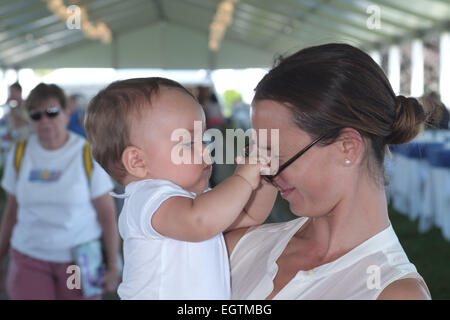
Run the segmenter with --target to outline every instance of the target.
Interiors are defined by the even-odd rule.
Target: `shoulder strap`
[[[17,143],[15,151],[14,160],[14,166],[16,171],[16,175],[17,177],[20,171],[20,168],[24,153],[27,142],[27,140],[21,140],[21,141]]]
[[[86,142],[83,149],[83,161],[86,174],[89,182],[90,182],[93,168],[93,164],[91,154],[90,145],[88,141],[86,141]]]
[[[89,142],[86,142],[83,149],[83,159],[85,171],[88,179],[88,181],[90,181],[92,173],[93,167],[92,159],[90,150],[90,146]],[[14,161],[14,165],[16,172],[17,177],[20,171],[21,164],[27,142],[27,140],[20,140],[22,141],[18,142],[15,150]]]

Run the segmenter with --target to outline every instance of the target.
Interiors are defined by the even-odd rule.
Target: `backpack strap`
[[[89,182],[90,182],[93,168],[93,163],[91,153],[90,145],[88,141],[86,141],[86,142],[83,149],[83,161],[86,174]]]
[[[86,141],[86,142],[83,149],[83,161],[86,174],[89,182],[90,182],[91,177],[93,168],[93,164],[91,154],[90,146],[89,142]],[[27,142],[27,140],[21,140],[21,141],[17,143],[15,151],[14,160],[14,165],[17,177],[19,173],[25,149]]]
[[[14,160],[14,165],[16,173],[16,177],[19,174],[22,160],[27,142],[27,140],[21,140],[21,141],[17,143],[15,151]]]

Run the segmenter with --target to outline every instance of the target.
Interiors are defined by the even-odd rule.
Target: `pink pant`
[[[12,248],[10,250],[10,259],[7,280],[7,289],[9,297],[14,300],[99,300],[102,296],[96,296],[88,298],[83,297],[82,289],[68,289],[67,284],[67,279],[71,274],[66,273],[68,266],[75,264],[73,263],[58,263],[42,261],[23,254]]]

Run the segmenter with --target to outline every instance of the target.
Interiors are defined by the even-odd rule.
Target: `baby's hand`
[[[249,156],[245,158],[239,156],[235,159],[238,165],[233,175],[237,175],[245,179],[251,186],[253,190],[259,187],[261,180],[261,172],[268,172],[270,163],[270,159],[263,157],[257,158],[257,151],[256,149],[251,152]]]

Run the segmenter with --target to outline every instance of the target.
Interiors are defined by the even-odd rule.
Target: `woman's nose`
[[[41,114],[41,119],[37,122],[40,124],[44,124],[48,123],[51,119],[49,119],[49,117],[44,113]]]

